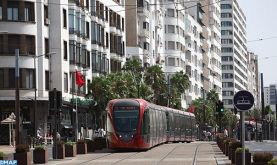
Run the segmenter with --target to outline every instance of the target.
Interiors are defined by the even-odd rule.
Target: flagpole
[[[76,131],[75,129],[76,135],[75,134],[76,137],[76,143],[78,140],[78,111],[77,104],[78,106],[77,99],[77,95],[76,98],[76,110],[75,108],[76,112],[76,120],[75,118],[76,122],[76,129],[75,127]],[[78,94],[78,89],[77,92]]]

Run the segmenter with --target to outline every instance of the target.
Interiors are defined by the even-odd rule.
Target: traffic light
[[[223,114],[224,112],[224,105],[222,101],[220,101],[219,108],[220,113]]]
[[[219,117],[223,117],[222,116],[224,112],[224,106],[223,102],[219,100],[216,104],[216,113]]]
[[[51,91],[49,91],[49,115],[56,115],[57,110],[61,108],[62,106],[62,92],[60,91],[58,91],[55,89]]]

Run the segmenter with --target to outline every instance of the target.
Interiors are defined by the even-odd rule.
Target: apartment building
[[[265,106],[268,106],[269,105],[273,111],[276,111],[277,99],[277,85],[275,84],[271,84],[267,87],[264,87],[264,100]]]
[[[202,55],[202,67],[201,82],[203,85],[201,89],[201,98],[205,98],[207,93],[213,89],[219,94],[219,98],[221,99],[222,88],[221,77],[221,58],[220,49],[221,45],[220,40],[221,35],[220,34],[220,5],[213,0],[206,0],[198,2],[193,1],[189,1],[186,3],[187,11],[195,20],[202,28],[202,30],[200,33],[200,38],[201,44],[200,51]]]
[[[126,22],[129,22],[126,25],[126,42],[127,50],[126,57],[132,59],[137,59],[141,62],[144,67],[147,67],[156,64],[164,65],[164,58],[164,21],[163,16],[164,18],[163,0],[131,0],[126,2]]]
[[[224,107],[229,109],[233,109],[233,97],[236,92],[240,90],[247,90],[248,78],[247,58],[246,37],[246,18],[244,14],[237,1],[238,0],[226,0],[221,2],[221,40],[222,48],[221,46],[222,64],[222,93],[223,97]]]
[[[261,103],[260,94],[260,89],[259,78],[258,61],[258,55],[257,55],[252,52],[248,52],[247,55],[247,59],[248,79],[248,83],[247,90],[252,93],[254,97],[255,103],[254,102],[255,107],[259,108],[261,106],[260,101]]]
[[[94,76],[120,70],[125,60],[125,54],[126,50],[125,45],[125,15],[124,0],[47,0],[40,2],[33,0],[26,1],[22,0],[18,1],[0,0],[0,54],[1,58],[0,63],[0,121],[6,118],[14,111],[15,93],[15,49],[19,49],[20,56],[19,60],[20,74],[20,104],[21,116],[23,127],[22,133],[25,135],[29,134],[34,136],[36,128],[42,128],[45,135],[52,126],[51,121],[47,117],[49,113],[48,103],[48,92],[54,88],[62,92],[63,105],[61,119],[61,127],[72,128],[77,123],[73,119],[76,114],[73,110],[72,104],[77,97],[79,99],[78,110],[79,122],[78,127],[91,127],[91,117],[85,113],[89,106],[81,104],[86,101],[84,97],[87,92],[86,87]],[[80,71],[83,76],[85,84],[81,87],[77,87],[75,83],[76,71]],[[0,143],[4,143],[8,138],[7,127],[0,125],[1,128]],[[85,115],[88,120],[83,120]]]
[[[186,74],[189,76],[190,84],[189,90],[187,92],[185,98],[187,102],[187,104],[189,104],[195,99],[202,97],[203,85],[202,77],[203,73],[203,63],[202,44],[201,39],[202,27],[191,15],[187,14],[185,16],[185,39],[186,47],[185,54],[186,62],[185,60],[186,70]]]

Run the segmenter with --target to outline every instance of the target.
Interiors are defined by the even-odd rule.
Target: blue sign
[[[0,160],[0,165],[18,165],[18,164],[17,160]]]
[[[254,102],[254,98],[252,94],[248,91],[244,90],[242,90],[238,92],[234,95],[233,102],[234,106],[238,109],[243,111],[251,109],[252,105],[253,107]]]

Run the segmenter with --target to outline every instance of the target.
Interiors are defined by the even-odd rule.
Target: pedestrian
[[[224,132],[224,136],[227,137],[228,137],[228,131],[225,127]]]

